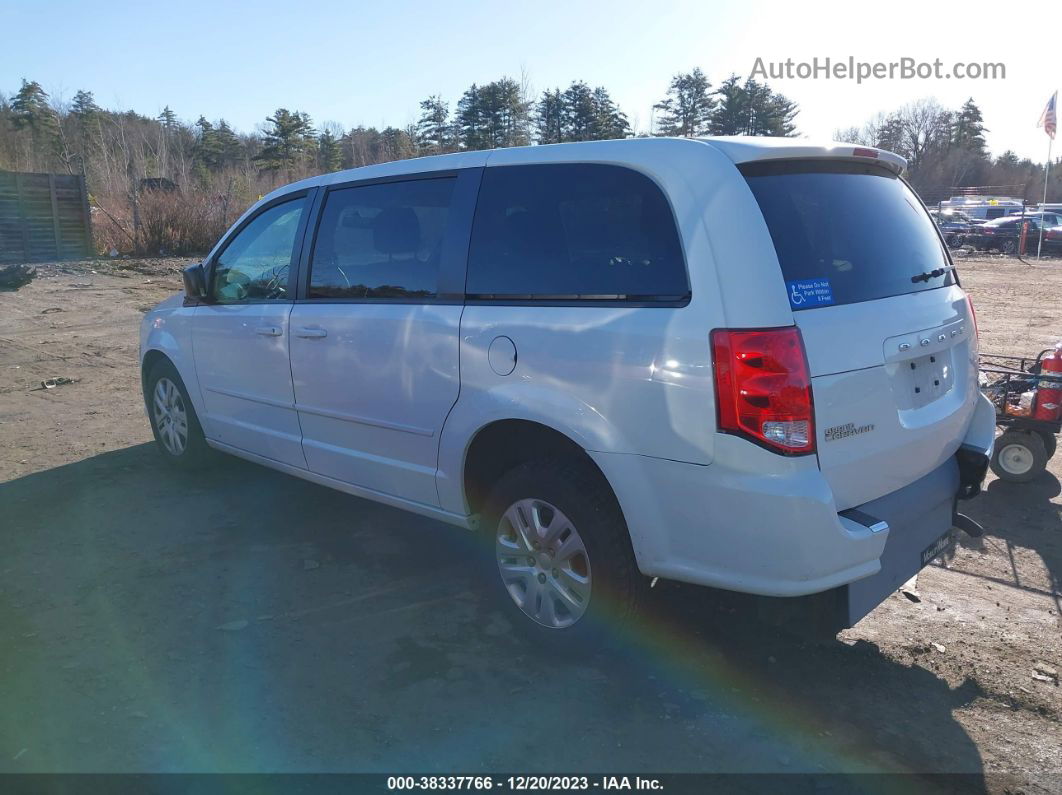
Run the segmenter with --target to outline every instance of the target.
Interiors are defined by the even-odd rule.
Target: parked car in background
[[[963,211],[947,210],[940,210],[930,209],[930,214],[940,229],[945,241],[949,247],[957,247],[963,245],[966,236],[974,226],[969,217]]]
[[[458,525],[482,535],[481,551],[499,606],[536,639],[578,644],[631,617],[656,577],[774,597],[823,594],[815,613],[851,626],[949,546],[953,527],[966,527],[955,501],[979,491],[995,436],[995,408],[978,390],[976,326],[972,308],[926,209],[901,177],[904,159],[880,150],[783,138],[668,139],[648,138],[470,152],[408,160],[318,176],[275,190],[246,212],[202,263],[185,270],[185,291],[146,313],[141,330],[144,403],[161,456],[208,482],[202,459],[211,447],[335,489]]]
[[[953,197],[940,203],[937,208],[944,212],[955,211],[961,211],[968,217],[973,224],[981,224],[985,222],[1010,215],[1022,214],[1023,201],[1014,197],[998,196],[978,196],[970,195]]]
[[[981,251],[998,251],[1005,254],[1013,255],[1018,253],[1022,224],[1028,222],[1026,250],[1035,252],[1039,234],[1039,223],[1042,216],[1038,215],[1009,216],[993,220],[973,229],[966,236],[966,243]],[[1045,231],[1045,241],[1049,231],[1058,228],[1062,222],[1062,216],[1052,212],[1043,214],[1042,218]]]
[[[1051,228],[1045,228],[1043,242],[1043,253],[1054,255],[1062,254],[1062,225]]]

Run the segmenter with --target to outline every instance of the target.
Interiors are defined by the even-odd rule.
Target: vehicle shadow
[[[227,458],[200,472],[176,472],[165,468],[151,446],[141,444],[0,484],[0,514],[6,518],[0,589],[0,704],[0,772],[116,771],[763,772],[982,772],[980,753],[952,713],[979,694],[970,682],[953,689],[926,669],[896,663],[870,643],[801,645],[748,620],[744,599],[703,589],[661,584],[650,619],[607,626],[608,642],[598,654],[566,657],[519,640],[484,584],[490,548],[473,534]]]
[[[1062,483],[1048,470],[1029,483],[1011,483],[998,479],[992,481],[980,496],[970,502],[960,505],[960,509],[984,526],[987,534],[1005,545],[1012,576],[1002,582],[1011,586],[1048,592],[1054,600],[1056,611],[1062,615],[1062,508],[1051,500],[1062,493]],[[1019,566],[1015,556],[1015,548],[1031,549],[1038,554],[1047,573],[1047,582],[1030,582],[1030,578]],[[962,544],[972,548],[979,548],[990,541],[983,539],[963,539]]]

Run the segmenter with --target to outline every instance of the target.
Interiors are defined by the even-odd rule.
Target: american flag
[[[1049,100],[1041,116],[1037,126],[1044,128],[1049,137],[1054,140],[1056,131],[1056,112],[1057,90]]]

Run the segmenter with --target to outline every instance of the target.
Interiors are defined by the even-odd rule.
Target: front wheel
[[[1044,442],[1040,435],[1036,432],[1008,430],[997,439],[990,465],[994,473],[1002,480],[1019,483],[1029,482],[1045,470],[1048,457]]]
[[[210,451],[183,382],[174,366],[168,361],[160,361],[151,368],[145,381],[145,400],[152,432],[158,447],[167,462],[175,466],[188,468],[200,465],[205,461]]]
[[[646,581],[638,569],[623,516],[608,484],[584,462],[549,459],[522,464],[501,477],[486,501],[483,519],[493,545],[496,589],[501,604],[518,631],[536,641],[574,648],[607,639],[608,631],[633,618],[644,596]]]

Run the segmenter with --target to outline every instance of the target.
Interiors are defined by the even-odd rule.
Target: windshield
[[[759,161],[740,167],[761,209],[775,247],[794,310],[860,302],[953,285],[956,280],[932,219],[909,187],[884,167],[837,161]]]

